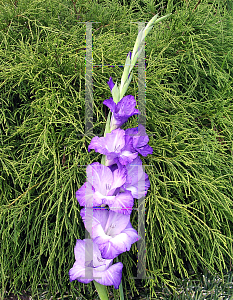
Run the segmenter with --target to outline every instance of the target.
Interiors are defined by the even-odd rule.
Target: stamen
[[[110,190],[111,188],[111,184],[106,184],[106,190]]]

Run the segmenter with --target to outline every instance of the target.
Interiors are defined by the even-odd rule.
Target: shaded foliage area
[[[231,266],[233,254],[232,241],[232,224],[233,218],[232,195],[233,146],[232,141],[232,73],[233,69],[232,50],[232,22],[227,1],[203,1],[197,6],[198,1],[143,1],[143,5],[133,0],[124,5],[113,1],[91,1],[91,5],[83,1],[0,1],[0,101],[1,105],[0,124],[0,218],[1,254],[0,258],[2,287],[1,296],[7,291],[30,289],[31,293],[38,297],[40,289],[47,290],[49,296],[63,295],[68,291],[75,297],[82,296],[86,299],[93,299],[94,291],[92,284],[69,283],[68,272],[74,262],[73,250],[76,239],[84,239],[84,229],[79,214],[80,209],[74,194],[85,181],[85,166],[95,161],[100,161],[100,155],[86,150],[91,138],[85,135],[85,24],[79,22],[94,21],[93,26],[93,65],[102,65],[93,69],[94,99],[94,134],[103,134],[106,118],[106,111],[101,103],[111,95],[107,83],[110,76],[115,80],[121,77],[122,68],[117,66],[125,62],[126,55],[132,49],[137,33],[137,24],[129,22],[148,21],[159,8],[163,14],[173,12],[172,16],[152,30],[146,41],[146,84],[147,130],[154,153],[143,161],[152,185],[146,199],[146,214],[147,276],[153,278],[141,281],[150,291],[150,297],[154,296],[158,285],[173,286],[181,278],[201,272],[206,268],[221,275]],[[123,265],[123,286],[131,290],[132,296],[137,295],[137,284],[128,278],[137,276],[137,245],[133,244],[131,251],[118,256]],[[137,97],[137,69],[128,92]],[[137,229],[137,212],[133,210],[131,223]],[[137,126],[137,118],[133,117],[127,127]],[[109,291],[117,298],[119,293],[110,287]],[[107,64],[116,66],[110,69]]]

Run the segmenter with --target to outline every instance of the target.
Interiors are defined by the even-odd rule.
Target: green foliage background
[[[94,291],[92,284],[84,285],[77,282],[69,283],[68,272],[74,262],[73,251],[76,239],[84,239],[84,227],[79,215],[80,208],[74,194],[85,181],[85,166],[102,158],[96,153],[86,151],[91,138],[82,136],[85,132],[85,23],[78,22],[94,21],[102,23],[93,23],[93,63],[100,65],[110,64],[115,65],[124,64],[127,53],[132,50],[137,34],[137,24],[129,22],[149,21],[160,8],[162,15],[172,12],[172,16],[154,28],[146,40],[147,67],[146,74],[146,90],[147,128],[154,154],[142,159],[152,184],[146,199],[146,213],[147,276],[154,278],[141,281],[150,289],[150,297],[155,296],[156,287],[161,284],[175,285],[178,278],[206,270],[220,274],[230,269],[233,255],[232,230],[233,213],[232,196],[233,165],[232,154],[233,111],[232,82],[233,62],[232,5],[230,1],[125,1],[88,1],[29,0],[9,1],[0,1],[0,170],[0,274],[2,286],[0,298],[8,291],[22,291],[29,288],[33,296],[39,296],[41,290],[46,291],[47,297],[69,293],[74,298],[82,295],[84,299],[93,299]],[[111,68],[103,66],[93,68],[94,100],[94,133],[103,134],[106,118],[106,111],[101,103],[111,96],[107,83],[110,76],[119,81],[123,69],[119,67]],[[136,275],[137,248],[135,243],[130,251],[119,256],[123,264],[123,286],[131,288],[132,294],[137,294],[135,281],[128,278]],[[137,96],[137,74],[136,69],[128,93]],[[134,211],[131,218],[133,226],[137,229],[137,215]],[[137,126],[137,117],[128,122],[128,127]],[[113,290],[117,300],[118,291]]]

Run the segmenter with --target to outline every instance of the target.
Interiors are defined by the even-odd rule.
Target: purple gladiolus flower
[[[137,127],[124,130],[119,128],[114,130],[110,133],[107,133],[105,137],[94,137],[88,147],[88,151],[93,148],[97,152],[98,152],[107,156],[106,165],[111,166],[112,164],[119,163],[122,165],[126,165],[130,163],[137,157],[139,152],[142,156],[146,156],[153,153],[153,149],[148,145],[149,138],[145,131],[145,128],[142,124]]]
[[[116,194],[116,191],[125,183],[126,179],[127,173],[126,169],[116,169],[113,173],[110,168],[100,164],[101,163],[96,162],[88,166],[86,170],[87,176],[87,181],[76,193],[76,197],[80,205],[83,206],[91,207],[95,206],[108,205],[110,209],[120,213],[127,214],[131,213],[134,202],[133,198],[130,191],[121,192]]]
[[[126,144],[125,141],[125,132],[123,129],[117,128],[119,129],[114,130],[110,133],[106,133],[106,137],[94,137],[88,147],[88,151],[90,151],[90,149],[94,149],[95,151],[105,155],[107,156],[106,165],[111,165],[117,162],[116,158],[117,159],[118,159],[121,164],[125,165],[133,161],[138,155],[138,154],[133,148],[130,144]]]
[[[114,289],[118,289],[121,281],[123,264],[119,262],[113,265],[113,259],[104,259],[101,257],[101,253],[99,249],[97,244],[90,239],[86,239],[82,240],[77,240],[76,245],[74,249],[75,259],[76,260],[73,266],[69,271],[69,275],[70,281],[76,280],[83,283],[88,283],[94,280],[100,284],[108,286],[114,285]],[[89,261],[85,261],[85,251],[89,252],[88,251],[88,245],[93,242],[93,257]],[[87,256],[91,257],[90,252]],[[87,248],[85,250],[85,243]],[[87,273],[89,275],[86,277]]]
[[[81,216],[85,225],[85,227],[90,234],[93,240],[98,246],[104,259],[114,259],[120,254],[126,251],[129,251],[133,243],[134,243],[141,238],[138,235],[136,230],[132,226],[130,220],[130,215],[125,215],[118,213],[102,208],[97,209],[87,208],[83,208],[80,213]]]
[[[114,102],[112,97],[106,100],[104,100],[103,104],[109,107],[109,108],[113,114],[111,119],[110,128],[112,130],[116,129],[123,125],[128,119],[130,117],[136,114],[140,114],[139,110],[135,108],[136,102],[135,98],[131,95],[126,95],[128,96],[123,97],[117,104]]]

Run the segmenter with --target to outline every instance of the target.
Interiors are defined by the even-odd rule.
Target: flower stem
[[[124,293],[123,292],[122,279],[119,287],[120,293],[120,300],[124,300]],[[117,263],[119,261],[117,256],[116,259]]]
[[[101,300],[106,300],[110,299],[108,297],[106,286],[102,285],[97,282],[93,280],[94,283],[97,291]]]

